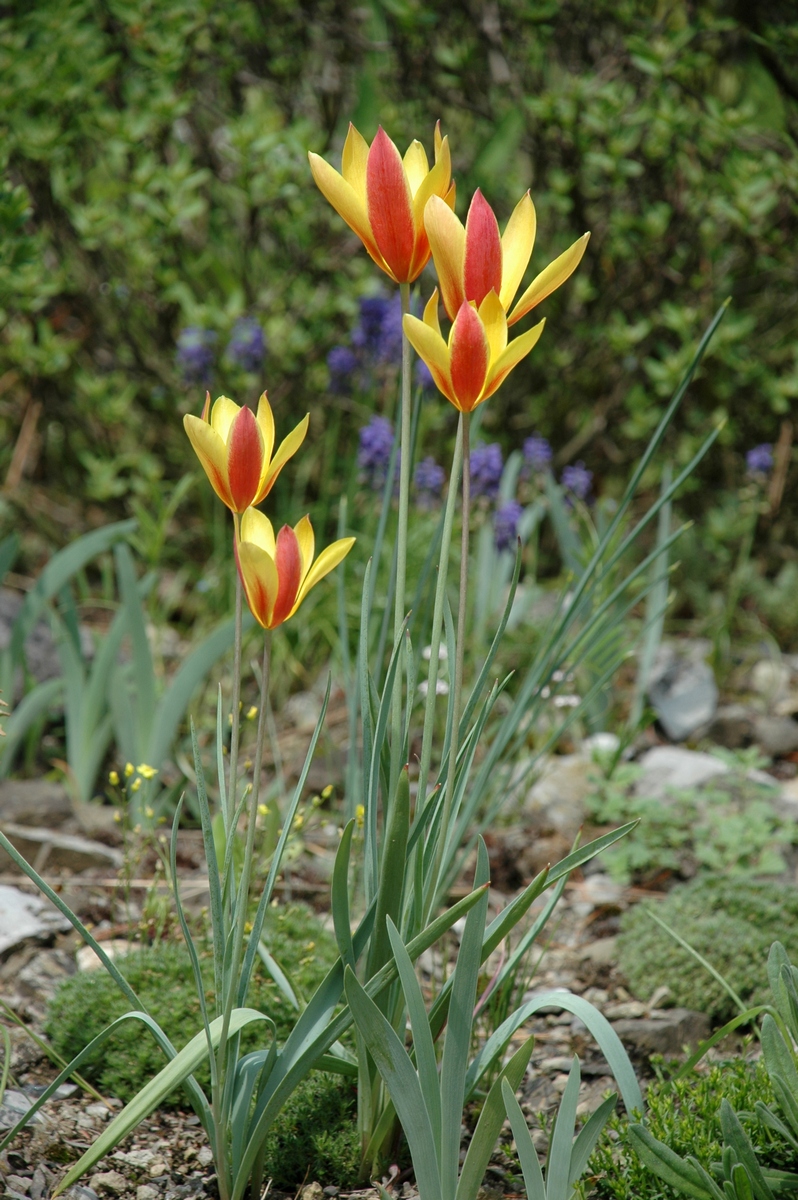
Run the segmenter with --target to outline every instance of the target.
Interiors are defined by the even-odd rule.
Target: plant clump
[[[655,909],[658,916],[713,966],[747,1005],[769,1001],[766,964],[770,945],[778,937],[792,957],[798,954],[798,889],[784,884],[741,877],[730,878],[708,875],[674,888]],[[707,1013],[713,1021],[722,1022],[734,1015],[735,1005],[727,990],[689,953],[649,916],[644,905],[638,905],[623,916],[619,941],[620,965],[635,995],[647,1000],[659,987],[668,987],[670,1003]]]
[[[184,944],[162,941],[142,947],[117,960],[117,965],[139,998],[179,1051],[203,1024],[188,952]],[[132,1008],[108,973],[99,970],[79,973],[62,982],[48,1008],[46,1030],[56,1050],[68,1060],[76,1055],[111,1022]],[[300,999],[312,992],[336,958],[335,942],[309,908],[298,903],[269,912],[264,938],[274,959],[278,962]],[[131,1021],[116,1031],[80,1070],[103,1091],[126,1102],[165,1065],[164,1056],[151,1034],[142,1032],[142,1025]],[[276,1024],[278,1042],[286,1039],[296,1021],[296,1011],[271,977],[263,969],[254,974],[247,1002],[269,1015]],[[212,1001],[212,963],[210,950],[198,949],[208,1002]],[[244,1032],[241,1043],[253,1051],[262,1044],[262,1034],[258,1028]],[[182,1090],[176,1090],[165,1103],[172,1108],[183,1102]],[[210,1073],[206,1064],[196,1074],[201,1085],[209,1084]]]

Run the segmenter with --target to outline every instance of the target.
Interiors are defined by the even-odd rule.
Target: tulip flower
[[[517,205],[502,236],[492,209],[478,189],[470,205],[465,228],[453,211],[436,196],[429,197],[425,210],[425,225],[441,289],[444,306],[450,319],[454,320],[464,301],[481,305],[491,290],[495,291],[506,314],[509,310],[530,260],[536,234],[536,218],[534,206],[528,192]],[[586,233],[542,271],[524,292],[508,316],[507,325],[514,324],[567,280],[581,261],[590,235]]]
[[[284,465],[296,452],[306,436],[309,419],[308,414],[283,441],[274,455],[275,431],[271,407],[265,391],[260,398],[256,416],[248,406],[240,407],[227,397],[219,396],[211,408],[211,398],[208,392],[201,418],[191,415],[184,416],[185,430],[214,490],[222,501],[232,512],[240,514],[251,506],[259,504],[268,495]]]
[[[438,293],[436,289],[425,308],[423,321],[411,315],[404,316],[404,330],[411,344],[428,367],[438,388],[459,411],[469,413],[496,391],[509,373],[533,348],[542,333],[545,321],[508,343],[506,315],[496,291],[492,289],[479,306],[464,300],[454,319],[447,343],[441,334],[438,316]]]
[[[413,141],[402,159],[397,148],[381,127],[370,147],[351,123],[342,154],[342,170],[340,174],[317,154],[309,153],[310,166],[317,186],[339,214],[361,239],[372,259],[391,279],[400,284],[414,282],[430,258],[430,247],[424,223],[425,206],[432,195],[451,208],[454,204],[455,186],[451,181],[451,164],[448,138],[441,136],[439,123],[434,134],[435,165],[430,169],[424,148],[418,140]]]
[[[309,517],[304,516],[293,529],[286,524],[275,537],[272,524],[264,514],[255,508],[249,508],[242,516],[236,542],[236,557],[240,575],[251,611],[261,626],[269,630],[276,628],[294,614],[311,589],[344,559],[356,540],[351,537],[337,540],[321,552],[314,562],[315,540]]]

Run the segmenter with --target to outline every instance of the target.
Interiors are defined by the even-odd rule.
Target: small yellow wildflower
[[[258,814],[261,816],[267,816],[270,810],[267,805],[261,802],[258,806]]]
[[[141,763],[136,769],[137,773],[147,780],[150,780],[155,777],[158,773],[157,769],[145,763]]]
[[[122,818],[121,813],[117,812],[115,812],[113,816],[113,820],[117,823],[121,823]]]
[[[258,710],[257,706],[253,705],[247,710],[245,715],[247,720],[254,720],[258,714]]]
[[[137,777],[130,786],[130,790],[133,792],[137,792],[141,787],[142,782],[141,778]]]
[[[109,783],[113,786],[118,786],[120,782],[120,778],[118,772],[115,770],[111,770],[108,777]]]
[[[332,784],[327,784],[324,788],[321,793],[322,800],[328,800],[331,796],[333,794],[334,788]]]
[[[298,830],[302,828],[304,824],[304,817],[302,814],[298,814],[294,817],[293,826],[294,830]]]
[[[130,778],[134,773],[135,769],[132,763],[128,762],[125,766],[124,770],[124,774],[126,778]]]
[[[152,819],[155,815],[152,807],[148,805],[149,806],[145,806],[145,815],[148,819]]]
[[[365,810],[364,806],[361,804],[356,806],[355,816],[356,820],[356,825],[358,829],[362,829],[364,825]]]

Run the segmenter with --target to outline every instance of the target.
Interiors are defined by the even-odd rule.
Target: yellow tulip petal
[[[241,407],[226,396],[219,396],[211,408],[210,422],[211,426],[220,436],[225,443],[228,439],[230,427]]]
[[[432,295],[425,306],[423,317],[423,321],[441,337],[439,317],[438,290],[439,289],[435,288]]]
[[[365,212],[366,178],[366,167],[368,156],[368,144],[351,122],[342,152],[342,174],[344,179],[353,189],[356,194],[361,200]]]
[[[254,503],[260,503],[270,491],[284,465],[296,452],[304,440],[307,433],[310,415],[306,415],[303,419],[288,436],[284,439],[273,458],[268,470],[263,486],[265,489]]]
[[[590,234],[586,232],[581,238],[543,270],[531,283],[515,306],[508,320],[508,324],[513,325],[534,307],[540,303],[567,280],[579,264],[584,254]]]
[[[448,347],[439,332],[412,315],[406,315],[403,319],[404,332],[413,347],[428,367],[439,390],[453,403],[458,406],[452,385],[449,363]]]
[[[415,196],[419,187],[429,172],[429,165],[426,153],[423,146],[418,140],[414,140],[407,149],[403,159],[403,163],[410,187],[411,195]]]
[[[312,174],[319,189],[331,205],[362,240],[366,248],[378,264],[382,263],[382,258],[373,236],[367,214],[364,198],[360,196],[350,184],[321,157],[311,152],[309,158]]]
[[[456,183],[453,181],[443,198],[445,203],[454,211],[456,199]]]
[[[349,552],[356,539],[352,537],[347,537],[336,541],[322,551],[318,558],[313,564],[301,586],[295,603],[291,612],[295,612],[310,590],[326,575],[338,565]]]
[[[260,547],[250,542],[240,541],[237,548],[239,570],[249,606],[255,619],[265,628],[269,629],[279,586],[277,570],[273,559]]]
[[[266,515],[256,508],[250,507],[242,515],[240,525],[240,543],[246,542],[257,546],[265,552],[274,560],[276,541],[272,523]]]
[[[210,424],[188,413],[184,418],[184,428],[214,490],[225,505],[232,509],[234,505],[227,477],[227,453],[225,443]]]
[[[309,516],[305,515],[293,529],[296,536],[302,562],[302,568],[300,586],[310,569],[315,553],[315,538]]]
[[[542,334],[545,323],[545,318],[530,330],[513,339],[496,362],[492,363],[480,403],[484,400],[493,395],[510,372],[534,347]]]
[[[272,410],[265,390],[259,399],[256,418],[263,438],[264,452],[264,470],[268,469],[268,465],[273,451],[275,438],[275,425]]]
[[[507,324],[505,312],[496,292],[492,290],[485,298],[479,307],[478,311],[483,323],[487,337],[490,351],[490,362],[495,363],[503,353],[507,345]]]
[[[437,162],[444,142],[448,142],[448,134],[446,138],[442,137],[441,131],[440,120],[437,120],[434,131],[434,153],[435,161]]]
[[[505,311],[509,309],[529,263],[536,235],[536,212],[528,191],[515,208],[508,222],[502,237],[503,267],[502,284],[499,298]]]
[[[465,297],[463,278],[463,271],[465,251],[465,228],[441,197],[435,195],[430,197],[424,210],[424,221],[441,289],[444,306],[450,319],[454,319]]]

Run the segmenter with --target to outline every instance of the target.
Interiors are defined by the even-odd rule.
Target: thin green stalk
[[[394,613],[394,642],[400,637],[405,617],[407,538],[412,437],[411,350],[410,344],[403,330],[402,335],[401,424],[401,446],[399,507],[397,535],[397,565]],[[394,687],[392,715],[391,766],[390,790],[392,794],[400,770],[403,740],[402,731],[402,686],[399,672]],[[401,283],[400,290],[402,316],[410,312],[410,283]]]
[[[213,1100],[214,1125],[218,1131],[224,1128],[223,1100],[226,1092],[226,1065],[228,1032],[233,1009],[235,1005],[239,978],[243,958],[245,929],[247,921],[247,902],[251,878],[258,807],[261,768],[268,718],[267,699],[269,684],[271,653],[271,633],[267,630],[264,635],[264,647],[261,674],[261,697],[256,748],[253,765],[253,780],[249,805],[249,817],[243,865],[235,909],[233,935],[234,941],[224,1001],[222,1033],[217,1052],[217,1069],[218,1085]],[[225,1186],[227,1171],[226,1162],[216,1161],[220,1190]],[[226,1159],[226,1149],[220,1145],[217,1152]],[[235,836],[235,830],[231,830],[229,836]],[[235,869],[231,861],[231,870]]]
[[[240,696],[241,674],[243,605],[243,589],[239,571],[236,568],[235,614],[233,682],[232,703],[232,722],[229,782],[226,797],[226,812],[224,816],[225,829],[228,837],[232,835],[230,824],[237,803],[237,781],[240,729]],[[233,514],[235,526],[235,537],[239,536],[239,514]]]
[[[418,784],[417,808],[420,813],[428,801],[426,791],[432,756],[439,659],[451,542],[451,537],[458,494],[462,461],[463,413],[459,419],[448,490],[441,543],[431,631],[429,667]]]
[[[426,899],[428,910],[434,901],[437,893],[440,870],[448,837],[455,790],[463,680],[464,654],[465,649],[470,525],[470,413],[464,411],[461,415],[462,443],[462,527],[459,595],[454,674],[452,685],[452,722],[444,802],[431,885]]]

